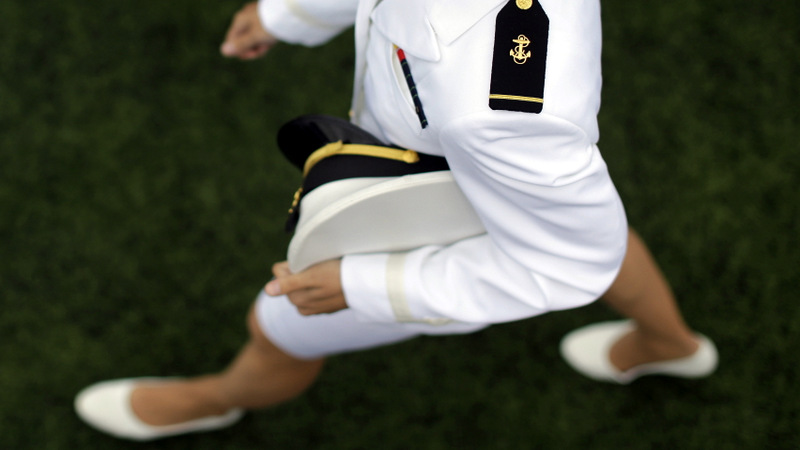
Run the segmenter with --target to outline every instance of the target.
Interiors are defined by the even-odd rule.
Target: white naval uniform
[[[342,282],[350,312],[360,323],[381,324],[402,322],[406,329],[432,334],[439,325],[457,332],[584,305],[601,296],[614,279],[624,258],[627,226],[623,208],[597,147],[601,80],[600,63],[601,38],[599,0],[539,0],[550,21],[542,113],[491,110],[488,105],[496,15],[508,0],[260,0],[259,13],[266,29],[285,42],[318,46],[355,23],[357,62],[352,121],[389,143],[446,157],[456,180],[480,217],[488,233],[446,247],[430,246],[402,254],[347,255],[342,261]],[[393,46],[404,49],[429,126],[422,128]]]

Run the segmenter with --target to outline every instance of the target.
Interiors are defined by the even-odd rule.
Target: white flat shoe
[[[596,380],[622,384],[627,384],[642,376],[649,375],[662,375],[686,378],[702,378],[714,372],[718,363],[718,354],[714,342],[702,335],[697,335],[699,346],[696,352],[690,356],[664,361],[639,365],[623,372],[613,366],[609,356],[611,347],[623,336],[633,330],[633,323],[627,320],[598,323],[577,329],[564,337],[561,342],[560,349],[562,356],[570,366],[580,373]]]
[[[130,404],[131,393],[137,386],[143,384],[164,382],[159,378],[134,378],[101,382],[90,386],[86,388],[78,394],[75,400],[75,409],[77,413],[85,422],[99,430],[117,437],[127,439],[139,441],[146,441],[188,433],[207,431],[223,428],[231,425],[240,419],[244,412],[240,409],[233,409],[224,415],[207,417],[182,423],[165,426],[152,426],[141,421],[134,413]]]

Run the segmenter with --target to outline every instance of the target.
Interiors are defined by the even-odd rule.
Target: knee
[[[277,360],[281,360],[285,363],[291,363],[303,365],[321,365],[324,359],[306,360],[297,358],[287,353],[275,345],[264,332],[258,320],[254,304],[250,309],[246,319],[246,323],[249,335],[249,342],[261,353],[272,357]]]
[[[258,348],[262,350],[271,350],[269,351],[279,350],[266,335],[262,329],[257,318],[255,304],[250,309],[247,316],[246,323],[250,342]]]

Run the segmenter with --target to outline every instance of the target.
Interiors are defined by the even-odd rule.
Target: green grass
[[[723,358],[717,375],[699,382],[652,378],[622,388],[594,383],[575,374],[557,357],[557,340],[573,327],[614,316],[600,305],[496,327],[469,337],[426,338],[393,347],[332,359],[317,387],[292,404],[249,415],[239,426],[223,432],[172,439],[149,446],[116,441],[84,426],[72,413],[72,396],[86,384],[111,377],[191,374],[221,369],[245,338],[243,317],[256,291],[269,277],[269,265],[283,257],[288,238],[282,231],[285,210],[299,177],[273,148],[277,128],[288,119],[310,111],[345,116],[349,104],[353,59],[350,33],[321,49],[280,46],[264,61],[244,63],[222,60],[217,50],[237,1],[146,2],[0,1],[0,402],[0,449],[186,448],[431,449],[610,448],[751,449],[800,447],[798,270],[800,266],[798,128],[800,4],[795,2],[689,1],[651,3],[610,0],[603,2],[605,78],[600,144],[634,225],[644,235],[675,288],[691,325],[716,339]]]

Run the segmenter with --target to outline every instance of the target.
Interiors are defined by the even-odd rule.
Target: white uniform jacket
[[[508,0],[261,0],[259,11],[264,26],[281,40],[306,45],[319,45],[355,23],[357,61],[352,120],[388,143],[447,158],[455,178],[483,222],[488,233],[445,247],[426,247],[403,254],[348,255],[342,259],[342,281],[348,304],[364,321],[435,324],[455,321],[470,325],[509,321],[587,304],[602,295],[615,278],[625,253],[627,226],[623,208],[597,147],[598,133],[596,117],[600,103],[601,74],[600,69],[601,38],[598,0],[539,0],[550,21],[542,113],[495,110],[489,108],[496,16]],[[405,52],[428,123],[423,129],[394,46]],[[508,41],[509,52],[517,44]]]

